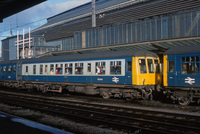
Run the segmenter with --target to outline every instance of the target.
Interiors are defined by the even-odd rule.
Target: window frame
[[[98,75],[106,75],[106,64],[107,66],[106,61],[95,61],[95,74]],[[102,71],[101,69],[102,67]],[[98,65],[98,63],[99,63],[99,64]],[[102,65],[101,66],[101,64],[102,64]]]
[[[154,60],[153,59],[149,59],[148,57],[147,61],[148,71],[148,73],[152,74],[155,73],[154,62]],[[152,63],[149,62],[150,60],[151,62]],[[153,69],[153,70],[152,71],[152,69]]]
[[[76,62],[74,67],[75,69],[73,70],[75,70],[74,74],[77,75],[83,75],[84,73],[84,62],[78,62],[80,63]],[[81,72],[81,70],[82,70],[82,71]]]
[[[193,75],[199,74],[200,65],[199,56],[184,56],[182,57],[181,58],[181,74],[184,75],[188,75],[186,74]]]
[[[118,60],[113,60],[111,61],[110,62],[110,75],[121,75],[122,73],[122,61]],[[118,72],[119,70],[119,74]],[[119,69],[118,70],[118,68],[119,68]]]
[[[147,74],[147,68],[146,59],[144,58],[139,58],[138,60],[139,66],[140,74]],[[144,61],[145,65],[142,66],[142,67],[145,66],[145,70],[142,72],[141,73],[142,69],[141,71],[141,64],[143,59],[145,62]],[[141,59],[141,63],[140,61]]]

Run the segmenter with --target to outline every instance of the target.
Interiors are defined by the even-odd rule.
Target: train
[[[30,90],[37,90],[45,93],[50,91],[53,92],[61,92],[63,91],[79,93],[90,95],[97,95],[101,96],[105,99],[109,99],[111,97],[120,98],[124,98],[128,100],[139,99],[153,100],[153,93],[162,92],[165,96],[182,105],[187,105],[191,102],[200,102],[199,62],[200,51],[199,46],[189,47],[190,49],[186,47],[177,48],[173,48],[166,51],[163,56],[163,67],[162,69],[159,56],[153,52],[145,50],[130,50],[114,51],[78,54],[71,54],[60,56],[45,56],[38,58],[22,59],[18,60],[4,61],[0,62],[0,85],[13,88],[18,88]]]

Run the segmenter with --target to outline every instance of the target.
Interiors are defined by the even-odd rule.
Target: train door
[[[126,75],[125,73],[126,77],[125,82],[127,84],[132,84],[132,59],[128,60],[126,62]]]
[[[176,86],[176,79],[177,75],[176,66],[176,59],[175,61],[176,57],[177,56],[172,56],[174,57],[168,57],[168,66],[167,70],[168,82],[168,86]]]
[[[22,61],[20,59],[17,64],[17,69],[16,72],[17,70],[16,76],[17,74],[16,78],[17,76],[17,81],[21,81],[22,79]]]

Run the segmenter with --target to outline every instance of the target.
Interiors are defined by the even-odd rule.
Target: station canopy
[[[29,8],[38,4],[47,0],[0,0],[0,22],[2,22],[4,18],[8,17],[19,12]]]
[[[185,46],[200,45],[200,37],[188,37],[190,38],[185,38],[171,39],[161,40],[144,42],[128,44],[114,45],[98,47],[88,48],[84,48],[72,50],[67,50],[51,52],[46,53],[43,55],[40,56],[48,55],[55,56],[67,55],[77,53],[81,54],[88,53],[100,52],[111,51],[129,50],[135,50],[140,49],[147,50],[153,52],[157,54],[164,54],[167,49],[179,46]]]

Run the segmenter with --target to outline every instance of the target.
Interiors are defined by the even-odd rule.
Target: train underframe
[[[153,95],[152,94],[155,89],[155,86],[153,85],[142,85],[138,86],[130,85],[125,85],[105,84],[94,84],[76,83],[72,83],[52,82],[35,82],[19,81],[21,82],[15,81],[1,81],[0,84],[0,86],[5,86],[5,87],[21,89],[25,89],[29,91],[35,90],[40,91],[44,93],[49,92],[57,92],[61,93],[63,91],[78,93],[89,95],[99,95],[103,97],[105,99],[109,99],[110,97],[119,98],[124,98],[128,100],[140,99],[151,100],[153,99]]]
[[[200,101],[200,88],[195,88],[179,87],[165,87],[165,88],[163,92],[166,96],[167,95],[168,98],[171,98],[174,102],[178,102],[181,105],[185,106],[190,104],[191,103],[197,102],[199,105]]]

